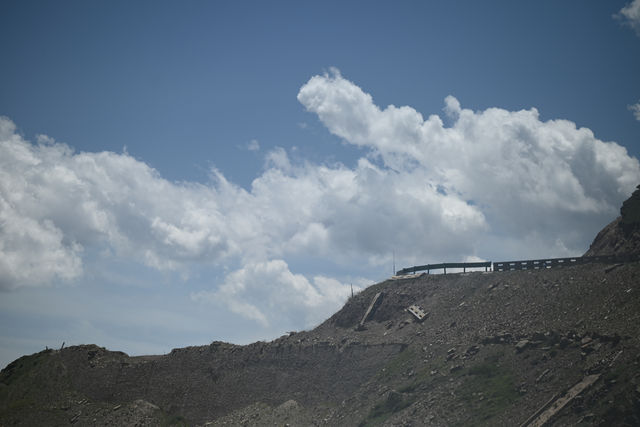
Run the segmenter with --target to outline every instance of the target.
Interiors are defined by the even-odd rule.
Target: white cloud
[[[640,35],[640,0],[634,0],[622,8],[615,16],[631,27]]]
[[[283,329],[291,329],[298,325],[313,326],[328,316],[347,298],[351,291],[350,287],[334,279],[322,276],[315,276],[312,282],[302,275],[292,273],[284,260],[272,260],[267,262],[249,263],[242,268],[227,275],[224,283],[215,291],[203,291],[192,294],[192,299],[217,304],[223,304],[239,315],[257,321],[264,327],[268,327],[272,323],[277,323]],[[356,291],[361,289],[356,287]]]
[[[0,221],[2,232],[2,241],[0,241],[0,288],[15,288],[21,285],[34,286],[45,284],[53,277],[69,280],[79,277],[82,272],[82,267],[80,258],[82,247],[75,242],[63,243],[64,237],[62,231],[49,220],[45,219],[39,220],[21,216],[6,200],[0,199]]]
[[[640,121],[640,102],[637,103],[632,105],[629,105],[628,107],[630,111],[632,111],[633,114],[636,120]]]
[[[195,184],[173,184],[161,178],[157,172],[126,154],[103,153],[75,153],[66,145],[53,142],[50,138],[43,144],[34,145],[22,139],[16,132],[14,124],[4,117],[0,122],[0,202],[2,268],[0,282],[3,288],[45,283],[57,279],[76,279],[82,272],[81,250],[105,245],[119,256],[136,258],[158,268],[175,269],[188,262],[208,257],[224,257],[234,250],[225,241],[226,221],[220,214],[214,187]]]
[[[455,97],[446,97],[444,110],[452,125],[446,128],[438,114],[425,118],[411,107],[377,107],[372,97],[334,71],[331,75],[315,76],[301,88],[297,99],[333,133],[362,149],[364,154],[353,167],[293,161],[282,147],[265,153],[265,168],[247,190],[228,181],[220,171],[212,170],[209,183],[172,183],[162,178],[158,172],[124,152],[78,153],[46,136],[38,136],[36,145],[23,139],[8,118],[0,118],[0,289],[77,280],[101,260],[86,264],[86,254],[130,260],[163,271],[176,271],[185,277],[202,266],[230,271],[205,291],[193,293],[193,299],[218,302],[264,326],[312,324],[339,307],[351,290],[343,282],[329,277],[337,269],[359,275],[391,267],[391,252],[395,250],[398,267],[427,262],[577,254],[585,250],[596,231],[613,217],[640,180],[640,165],[621,146],[598,140],[591,131],[566,120],[541,121],[535,109],[512,112],[497,108],[476,112],[463,108]]]
[[[16,133],[14,124],[5,118],[0,117],[0,288],[10,289],[22,286],[34,286],[46,284],[54,277],[66,280],[74,279],[82,273],[81,253],[83,247],[70,236],[65,236],[64,231],[60,228],[46,215],[41,214],[46,207],[41,206],[38,199],[44,200],[56,197],[53,191],[32,187],[29,182],[33,180],[40,182],[48,181],[54,186],[62,181],[72,181],[62,169],[51,169],[48,174],[43,174],[42,161],[29,145],[23,143]],[[23,205],[28,208],[29,214],[25,215],[22,209]]]
[[[256,139],[252,139],[247,145],[247,149],[250,151],[259,151],[260,149],[260,145],[258,140]]]
[[[445,111],[454,121],[451,127],[445,127],[440,117],[433,115],[426,119],[413,108],[389,106],[382,110],[359,87],[337,74],[312,77],[300,90],[298,98],[307,109],[316,114],[330,131],[350,143],[371,150],[369,155],[381,163],[380,169],[385,176],[406,176],[405,185],[421,183],[425,187],[440,188],[443,195],[433,194],[429,205],[442,214],[442,223],[456,215],[467,213],[450,223],[450,238],[454,241],[463,235],[481,245],[481,234],[467,233],[481,228],[479,218],[484,220],[489,235],[520,236],[523,243],[528,233],[539,233],[550,249],[558,237],[570,251],[581,250],[586,241],[576,236],[580,231],[615,215],[621,201],[627,197],[640,179],[640,169],[637,159],[629,157],[625,149],[614,143],[605,143],[597,139],[589,129],[577,128],[574,123],[565,120],[541,121],[536,109],[512,112],[497,108],[476,112],[462,108],[455,98],[447,96]],[[391,184],[397,194],[404,186]],[[428,212],[427,206],[421,206],[420,213]],[[523,244],[521,255],[528,252]],[[439,235],[438,244],[446,239]],[[431,233],[418,233],[427,237]]]

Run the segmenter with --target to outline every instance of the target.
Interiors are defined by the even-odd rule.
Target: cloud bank
[[[350,293],[350,286],[332,277],[331,266],[376,268],[389,263],[393,249],[405,263],[581,254],[599,228],[617,215],[618,207],[640,181],[640,165],[617,143],[599,141],[591,131],[566,120],[541,121],[537,109],[515,111],[493,108],[475,112],[464,108],[455,97],[446,97],[444,110],[448,127],[438,114],[425,118],[411,107],[377,106],[371,96],[336,72],[312,77],[299,91],[298,100],[334,134],[362,150],[362,157],[352,166],[292,161],[284,148],[275,149],[265,154],[265,168],[248,190],[234,184],[215,168],[208,183],[169,182],[155,170],[124,152],[81,153],[42,135],[33,143],[23,138],[9,118],[0,118],[0,290],[67,282],[81,283],[87,272],[86,257],[133,260],[152,269],[180,272],[188,283],[191,270],[204,266],[224,271],[222,279],[207,290],[192,293],[192,300],[218,303],[264,326],[302,318],[307,326],[336,309]],[[308,268],[303,273],[291,271],[292,260]],[[313,265],[321,263],[327,271],[313,271]]]

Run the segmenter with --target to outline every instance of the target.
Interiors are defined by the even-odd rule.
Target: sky
[[[241,344],[278,337],[288,331],[310,329],[339,309],[351,294],[392,275],[394,269],[432,262],[489,261],[582,255],[598,231],[618,215],[620,206],[640,181],[640,0],[492,1],[354,1],[346,2],[254,1],[66,1],[52,2],[0,1],[0,299],[0,367],[22,355],[65,345],[93,343],[133,355],[164,354],[175,348],[221,340]]]

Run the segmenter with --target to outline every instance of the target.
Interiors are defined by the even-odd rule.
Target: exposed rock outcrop
[[[589,249],[584,255],[589,256],[612,255],[640,255],[640,184],[630,198],[625,201],[620,209],[621,215],[600,231],[594,240]]]

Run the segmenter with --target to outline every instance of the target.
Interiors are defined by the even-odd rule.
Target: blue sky
[[[0,38],[4,41],[0,79],[0,174],[0,255],[0,365],[43,347],[93,342],[133,354],[162,353],[179,346],[203,344],[218,339],[241,343],[272,338],[289,330],[309,328],[340,307],[353,285],[358,289],[390,275],[394,251],[398,267],[427,262],[582,254],[597,231],[616,216],[620,204],[640,182],[640,1],[630,1],[282,2],[3,2],[0,17]]]

